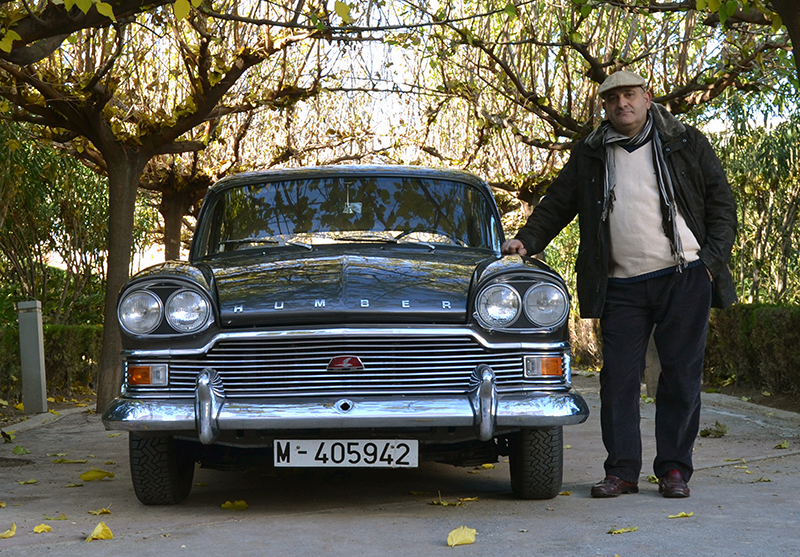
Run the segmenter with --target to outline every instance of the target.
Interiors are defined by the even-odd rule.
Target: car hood
[[[384,249],[376,248],[355,254],[311,254],[305,251],[293,256],[286,253],[261,253],[231,257],[205,264],[213,277],[219,303],[220,323],[224,328],[276,325],[290,323],[294,326],[308,324],[397,322],[404,323],[463,323],[467,321],[470,286],[475,279],[477,270],[499,259],[496,254],[484,251],[460,249],[429,251],[419,247],[405,248],[391,246]]]

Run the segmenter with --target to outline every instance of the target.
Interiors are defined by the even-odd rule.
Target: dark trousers
[[[692,450],[699,429],[700,401],[705,343],[711,303],[712,284],[705,266],[700,266],[634,283],[610,283],[601,320],[604,365],[600,373],[602,438],[609,456],[604,465],[606,473],[630,482],[637,482],[642,466],[642,449],[639,411],[641,380],[644,369],[648,342],[655,326],[654,337],[662,368],[656,395],[656,438],[657,452],[654,464],[654,474],[659,477],[676,468],[687,482],[693,473]]]

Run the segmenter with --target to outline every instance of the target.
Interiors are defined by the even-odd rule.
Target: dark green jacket
[[[580,230],[580,247],[576,264],[578,297],[581,317],[599,317],[602,312],[606,293],[610,258],[609,223],[601,221],[605,159],[601,133],[596,130],[574,146],[569,160],[516,236],[525,246],[529,254],[541,253],[552,239],[578,215]],[[705,136],[695,128],[681,123],[661,106],[653,103],[650,108],[660,135],[674,185],[677,207],[701,246],[699,257],[711,272],[714,280],[714,307],[727,307],[737,300],[731,273],[727,266],[737,227],[736,207],[730,187],[719,160]]]

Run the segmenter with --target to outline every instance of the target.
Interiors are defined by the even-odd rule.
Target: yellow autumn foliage
[[[448,546],[453,547],[459,545],[464,545],[471,544],[475,542],[477,532],[476,530],[465,526],[462,526],[449,533],[447,540]]]
[[[100,540],[108,540],[113,539],[113,534],[104,522],[100,522],[86,539],[87,543],[91,541]]]

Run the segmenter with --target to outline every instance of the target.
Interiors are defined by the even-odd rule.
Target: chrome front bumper
[[[469,393],[463,395],[343,398],[307,401],[292,399],[226,399],[221,382],[215,371],[207,368],[198,376],[195,400],[151,400],[120,397],[114,400],[104,412],[102,419],[107,430],[119,430],[162,432],[195,431],[203,444],[213,444],[223,430],[288,430],[358,428],[473,427],[477,438],[485,441],[493,438],[496,428],[521,427],[551,427],[582,423],[589,415],[588,405],[579,394],[568,392],[532,392],[520,394],[497,394],[494,372],[486,365],[480,365],[473,372]]]

